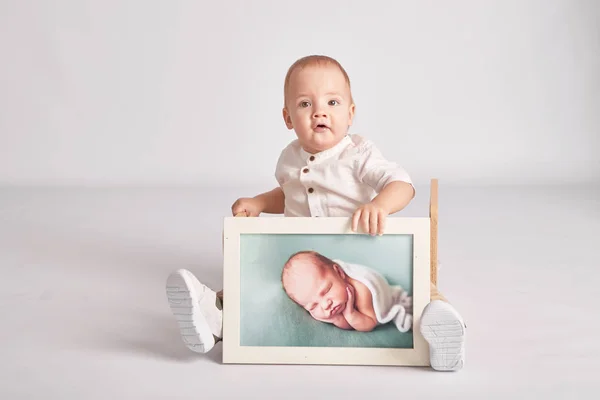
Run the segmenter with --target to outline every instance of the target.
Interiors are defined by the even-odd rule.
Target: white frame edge
[[[264,217],[252,218],[226,217],[224,223],[223,251],[224,259],[224,279],[223,332],[223,364],[284,364],[361,365],[430,366],[428,345],[418,328],[423,310],[430,301],[430,218],[388,218],[386,222],[386,234],[413,234],[413,349],[377,348],[294,347],[240,346],[240,234],[360,234],[351,232],[349,218],[306,218]]]

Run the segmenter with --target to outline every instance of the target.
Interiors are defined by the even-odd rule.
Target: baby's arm
[[[349,330],[353,329],[351,325],[347,322],[343,315],[340,314],[333,317],[334,318],[322,319],[313,316],[313,319],[314,318],[322,322],[329,323],[333,324],[339,328]]]
[[[392,181],[385,186],[382,190],[372,201],[372,203],[379,206],[388,214],[393,214],[405,208],[414,197],[415,193],[414,188],[410,183],[399,181]]]
[[[351,285],[348,285],[348,302],[343,314],[348,323],[356,330],[365,332],[372,331],[377,325],[377,320],[372,305],[372,299],[371,294],[368,288],[355,288]],[[359,296],[355,296],[355,290],[359,291]],[[359,299],[358,300],[355,305],[355,299]]]
[[[339,314],[333,318],[332,323],[339,328],[347,330],[349,330],[353,329],[351,325],[346,320],[343,316],[344,315]]]
[[[283,191],[280,186],[270,191],[260,194],[252,198],[240,198],[232,205],[232,214],[236,215],[240,213],[244,213],[250,217],[254,217],[258,216],[262,213],[275,214],[281,214],[284,212],[285,198]]]
[[[386,217],[405,208],[416,195],[408,173],[396,163],[388,161],[378,149],[370,141],[364,141],[362,148],[361,157],[356,165],[356,172],[359,180],[373,188],[377,192],[377,196],[370,202],[359,207],[352,216],[352,231],[358,231],[359,222],[364,232],[372,235],[384,233]]]
[[[372,318],[354,309],[347,314],[346,318],[348,322],[355,330],[364,332],[368,332],[373,330],[377,326],[377,322]]]
[[[358,208],[353,215],[352,220],[352,229],[356,232],[360,223],[364,232],[372,235],[379,234],[383,234],[385,229],[385,220],[388,215],[395,213],[405,208],[413,198],[415,194],[413,186],[409,183],[398,181],[392,181],[384,187],[378,195],[370,202]]]
[[[261,203],[262,207],[262,212],[270,214],[282,214],[284,211],[285,196],[281,187],[278,187],[270,191],[263,193],[255,197]]]

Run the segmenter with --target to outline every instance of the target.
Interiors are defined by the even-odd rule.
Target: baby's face
[[[340,142],[347,133],[354,115],[354,104],[352,103],[350,89],[342,72],[335,65],[317,65],[295,70],[291,75],[287,95],[287,100],[283,115],[288,129],[294,129],[300,143],[305,151],[314,154],[328,149]]]
[[[320,267],[316,264],[303,266],[302,274],[298,275],[290,289],[299,304],[303,307],[315,318],[321,320],[330,318],[342,313],[344,311],[348,297],[346,289],[347,285],[345,275],[339,266],[334,264],[334,268],[326,267]]]

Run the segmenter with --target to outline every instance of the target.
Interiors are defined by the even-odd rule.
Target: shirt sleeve
[[[290,163],[293,157],[293,148],[294,142],[292,142],[282,150],[276,164],[274,176],[280,187],[286,182],[286,172],[289,168]]]
[[[283,185],[282,167],[283,161],[283,152],[282,152],[279,157],[276,164],[274,175],[276,180],[280,187],[281,186]]]
[[[405,182],[413,185],[411,178],[405,169],[396,163],[386,159],[378,148],[371,142],[366,142],[357,159],[357,171],[359,180],[371,187],[379,194],[388,183],[395,181]]]

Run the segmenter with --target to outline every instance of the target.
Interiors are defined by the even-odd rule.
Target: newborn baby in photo
[[[342,329],[353,329],[358,331],[369,332],[379,325],[393,321],[400,332],[408,332],[412,327],[412,299],[402,287],[390,285],[384,277],[374,270],[365,266],[330,259],[317,252],[303,251],[292,255],[284,265],[282,276],[283,288],[290,299],[309,312],[314,319],[334,325]]]

